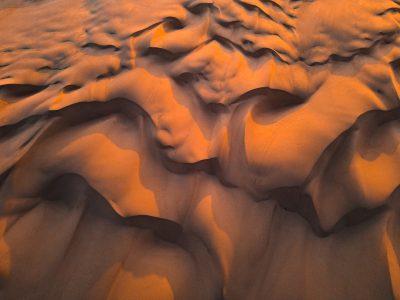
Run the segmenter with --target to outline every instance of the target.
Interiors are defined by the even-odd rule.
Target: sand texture
[[[0,300],[373,300],[400,299],[400,0],[0,0]]]

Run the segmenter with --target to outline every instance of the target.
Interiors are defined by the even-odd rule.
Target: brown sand
[[[77,299],[142,300],[337,300],[400,299],[400,188],[400,84],[400,0],[394,0],[193,0],[1,0],[0,8],[0,300],[73,300]]]

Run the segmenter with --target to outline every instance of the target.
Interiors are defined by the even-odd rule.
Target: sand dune
[[[227,300],[400,299],[400,204],[400,104],[400,0],[213,0],[130,0],[2,0],[0,7],[0,299],[82,299]]]

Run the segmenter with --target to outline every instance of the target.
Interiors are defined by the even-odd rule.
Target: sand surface
[[[1,0],[0,5],[0,299],[9,300],[315,300],[373,300],[400,299],[400,105],[400,0],[84,0]]]

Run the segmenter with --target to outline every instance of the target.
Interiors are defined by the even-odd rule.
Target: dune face
[[[0,299],[95,299],[213,300],[304,299],[400,299],[400,217],[400,105],[400,1],[396,0],[157,0],[2,0],[0,7]]]

